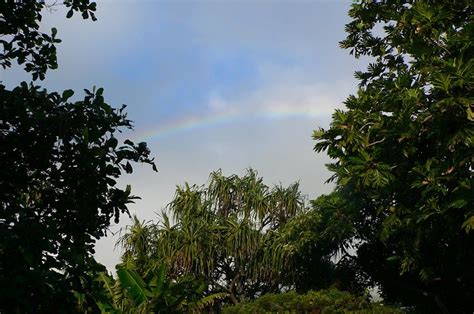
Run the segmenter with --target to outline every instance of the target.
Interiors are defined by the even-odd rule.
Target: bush
[[[293,291],[279,294],[267,294],[262,296],[251,302],[225,307],[223,310],[223,314],[246,313],[355,313],[359,314],[370,313],[401,313],[400,310],[387,307],[380,304],[370,303],[367,298],[354,296],[347,292],[340,291],[336,289],[327,289],[329,290],[309,291],[308,293],[301,295]]]

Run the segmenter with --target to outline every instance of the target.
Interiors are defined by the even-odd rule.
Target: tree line
[[[473,181],[474,143],[473,6],[471,1],[363,1],[352,3],[346,28],[347,37],[339,44],[357,58],[365,56],[371,60],[366,70],[354,73],[359,83],[357,92],[346,99],[344,109],[334,111],[330,128],[314,130],[315,152],[326,152],[333,161],[327,165],[335,190],[312,201],[302,197],[298,184],[267,186],[255,170],[249,169],[243,176],[225,175],[219,170],[211,173],[207,184],[179,186],[173,199],[163,211],[158,222],[144,222],[135,217],[118,242],[124,253],[113,277],[93,257],[95,240],[105,236],[112,219],[117,222],[122,214],[130,215],[127,205],[136,199],[128,185],[124,190],[116,186],[116,180],[125,173],[133,173],[132,162],[145,163],[157,170],[146,143],[118,140],[117,133],[132,127],[124,106],[116,108],[106,103],[103,88],[86,89],[80,100],[73,101],[74,91],[50,92],[38,86],[49,70],[57,68],[56,45],[60,43],[55,27],[48,34],[39,30],[45,2],[4,0],[0,4],[0,63],[4,69],[16,62],[32,75],[32,81],[10,89],[0,83],[0,158],[2,169],[0,180],[0,311],[7,313],[79,312],[126,313],[234,312],[243,313],[292,310],[299,312],[366,312],[471,313],[474,308],[474,204]],[[96,4],[88,0],[69,0],[60,3],[67,8],[66,18],[95,19]],[[386,307],[372,302],[366,292],[376,287]]]

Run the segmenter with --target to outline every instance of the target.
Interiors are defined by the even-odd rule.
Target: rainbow
[[[222,113],[217,113],[209,115],[199,115],[182,117],[167,122],[160,126],[138,131],[138,138],[148,142],[165,138],[180,133],[194,131],[198,129],[213,127],[225,124],[230,124],[245,121],[251,119],[277,120],[286,119],[313,119],[319,117],[329,117],[333,112],[334,108],[317,108],[309,110],[299,110],[284,107],[269,110],[247,111],[233,111]]]

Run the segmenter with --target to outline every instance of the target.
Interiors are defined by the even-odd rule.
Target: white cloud
[[[176,185],[186,182],[193,184],[205,184],[210,172],[221,168],[225,174],[243,174],[245,168],[252,167],[260,172],[267,184],[289,184],[295,181],[300,181],[302,192],[312,198],[330,191],[333,185],[323,184],[330,175],[324,165],[330,161],[325,154],[317,154],[312,150],[314,143],[311,138],[312,131],[320,126],[327,127],[333,109],[341,106],[341,102],[353,89],[350,81],[327,84],[316,79],[312,81],[303,80],[298,72],[293,69],[285,71],[281,68],[282,73],[274,70],[265,73],[271,77],[265,79],[265,85],[249,94],[245,94],[236,99],[225,99],[214,92],[210,94],[207,107],[213,114],[219,114],[238,111],[241,118],[223,124],[211,126],[204,125],[190,132],[179,132],[170,137],[149,142],[153,151],[157,153],[159,173],[155,174],[143,168],[128,181],[143,199],[133,206],[134,212],[143,220],[156,220],[156,212],[161,210],[173,197]],[[98,258],[111,268],[118,260],[119,252],[111,250],[117,236],[99,241]],[[243,114],[258,111],[274,112],[282,109],[301,112],[308,111],[309,115],[291,115],[276,117],[269,115],[267,119]],[[322,107],[320,114],[314,115],[315,107]],[[121,226],[127,225],[128,220],[122,219]]]
[[[355,83],[353,79],[325,82],[318,77],[309,75],[303,68],[292,66],[282,66],[268,65],[266,66],[260,66],[258,71],[261,83],[258,87],[243,94],[239,97],[225,98],[214,90],[210,93],[207,107],[215,114],[250,114],[258,112],[267,113],[271,115],[272,113],[291,116],[292,115],[310,118],[318,116],[329,116],[336,108],[343,108],[342,102],[347,96],[355,91]]]

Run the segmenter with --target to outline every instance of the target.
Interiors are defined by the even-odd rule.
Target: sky
[[[57,27],[62,43],[57,46],[59,69],[47,73],[47,79],[39,84],[51,91],[74,89],[78,100],[84,88],[103,87],[106,101],[116,107],[126,103],[129,118],[134,121],[135,129],[122,135],[136,141],[146,141],[151,149],[159,170],[156,174],[148,166],[137,166],[133,174],[122,176],[120,185],[131,184],[133,193],[142,198],[129,208],[141,220],[157,220],[157,215],[172,199],[177,184],[205,184],[211,171],[221,169],[225,175],[242,174],[250,167],[258,171],[268,185],[300,182],[301,191],[311,199],[331,191],[332,185],[323,183],[331,176],[324,166],[330,161],[324,153],[317,154],[313,150],[312,130],[329,125],[332,114],[336,108],[344,108],[343,101],[357,88],[353,72],[364,67],[364,61],[357,60],[339,47],[338,42],[345,37],[344,26],[349,20],[347,13],[352,0],[235,0],[223,1],[105,0],[98,3],[97,21],[83,20],[79,15],[66,20],[64,10],[59,6],[52,12],[43,12],[42,29]],[[119,224],[111,226],[109,236],[99,240],[96,246],[96,258],[110,269],[119,262],[120,250],[114,248],[120,230],[131,221],[123,215]],[[18,67],[0,72],[0,81],[10,87],[31,78]]]

